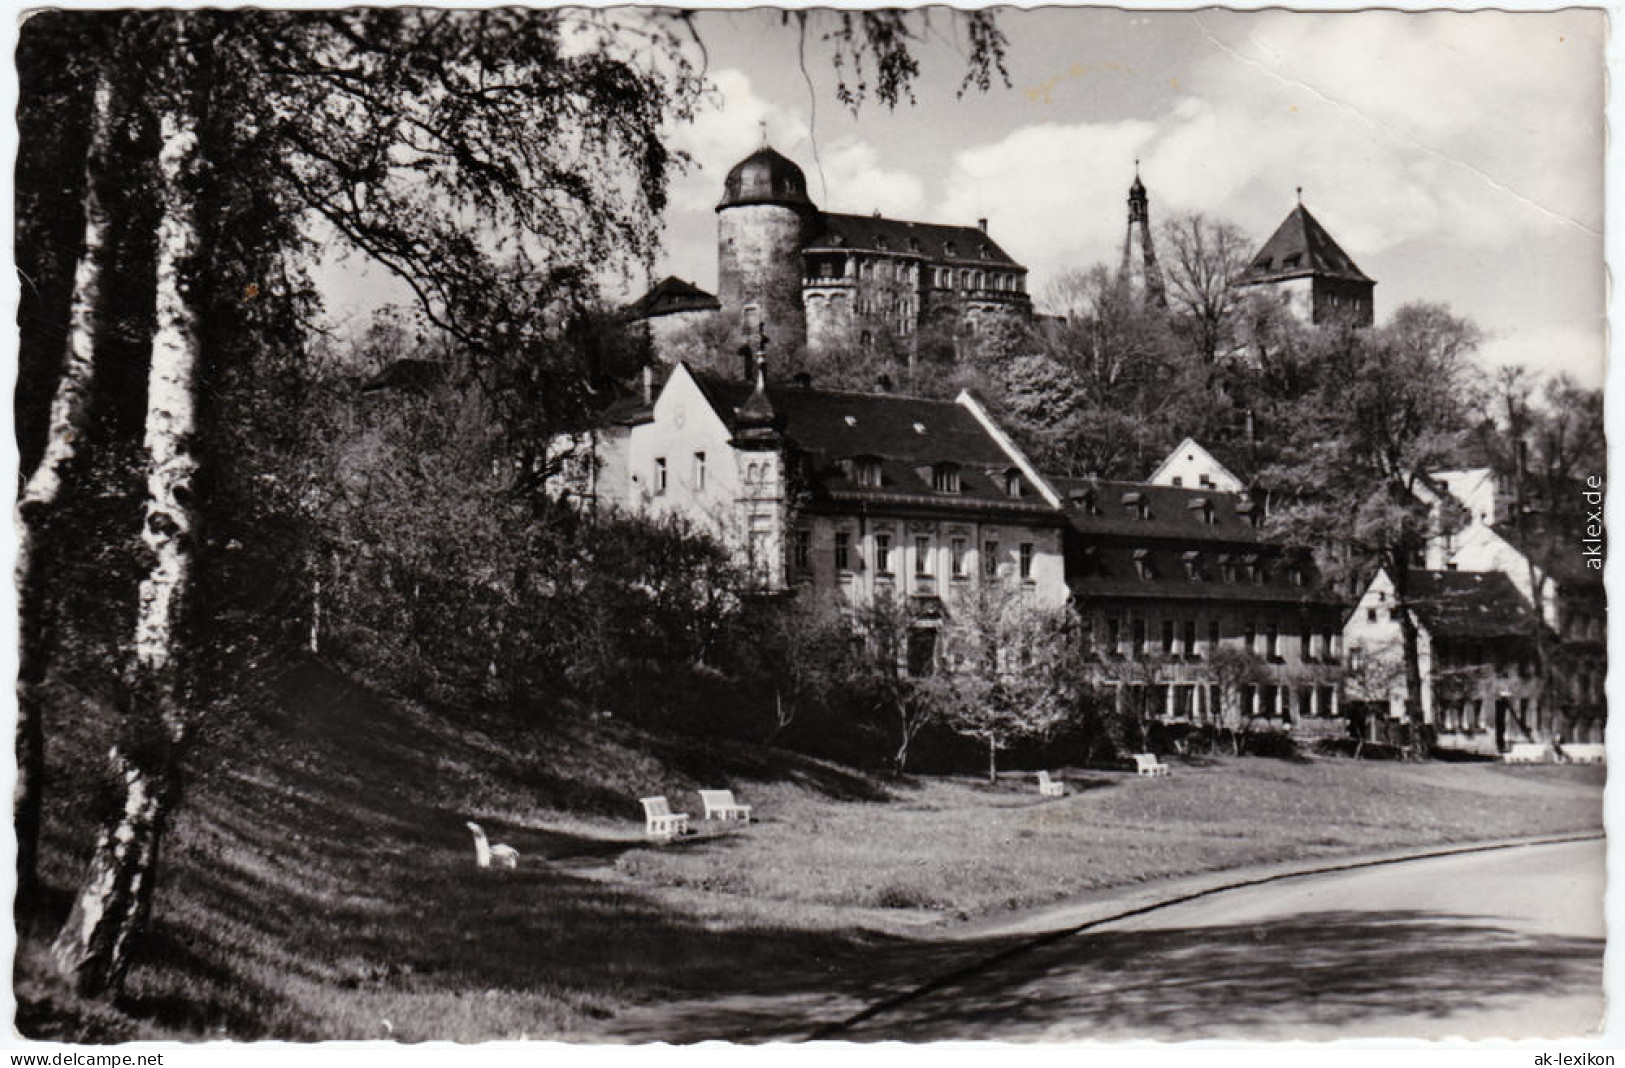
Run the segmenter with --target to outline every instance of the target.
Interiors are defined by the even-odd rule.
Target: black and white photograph
[[[17,10],[11,29],[15,737],[11,1047],[43,1052],[139,1044],[364,1042],[402,1057],[416,1044],[737,1045],[991,1042],[1122,1049],[1378,1041],[1425,1048],[1605,1049],[1624,1031],[1605,995],[1608,261],[1605,255],[1609,10],[1262,10],[1081,7],[142,7]]]

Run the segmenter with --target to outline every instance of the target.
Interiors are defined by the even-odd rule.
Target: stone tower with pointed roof
[[[1299,203],[1273,233],[1234,284],[1238,289],[1277,293],[1299,318],[1314,325],[1348,320],[1359,326],[1370,326],[1374,321],[1374,280],[1366,276],[1301,202],[1301,190]]]
[[[1147,307],[1166,307],[1166,292],[1163,277],[1157,262],[1149,220],[1149,198],[1141,178],[1136,160],[1135,177],[1128,196],[1128,221],[1119,273],[1120,280],[1141,297]]]

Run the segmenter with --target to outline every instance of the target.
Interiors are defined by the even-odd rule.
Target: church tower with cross
[[[1245,292],[1269,293],[1283,302],[1298,319],[1316,325],[1347,321],[1364,328],[1374,324],[1374,281],[1363,272],[1303,204],[1303,190],[1299,187],[1297,204],[1233,284]]]

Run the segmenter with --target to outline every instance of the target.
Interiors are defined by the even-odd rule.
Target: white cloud
[[[831,193],[827,204],[820,200],[820,205],[830,210],[866,213],[877,210],[891,217],[913,218],[919,214],[925,201],[924,183],[917,177],[904,171],[886,168],[881,165],[879,151],[869,143],[845,138],[820,154],[823,176]],[[816,173],[809,173],[809,182],[818,182]]]
[[[1182,80],[1190,94],[1152,120],[1029,126],[957,153],[943,183],[947,218],[991,217],[995,235],[1032,268],[1037,291],[1057,269],[1117,259],[1121,252],[1125,194],[1135,157],[1141,159],[1155,221],[1189,210],[1235,221],[1262,242],[1292,206],[1295,188],[1358,263],[1407,243],[1437,242],[1476,257],[1510,255],[1531,238],[1600,233],[1602,213],[1603,18],[1593,11],[1541,17],[1480,13],[1306,15],[1278,12],[1213,24],[1214,53]]]
[[[1061,270],[1114,259],[1120,252],[1125,216],[1123,206],[1132,177],[1132,162],[1155,133],[1155,125],[1141,120],[1115,123],[1045,124],[1021,128],[995,143],[956,152],[946,178],[940,220],[967,223],[986,216],[991,234],[1003,247],[1034,272],[1035,293]]]
[[[1569,326],[1517,328],[1490,338],[1481,346],[1478,356],[1483,366],[1491,369],[1506,365],[1524,365],[1544,374],[1568,373],[1584,386],[1603,387],[1607,374],[1604,336],[1600,329]]]
[[[736,68],[717,71],[711,77],[713,88],[691,122],[673,129],[669,143],[694,158],[687,172],[672,183],[671,205],[678,211],[710,210],[720,197],[727,170],[760,146],[763,121],[771,144],[792,157],[808,136],[810,126],[800,110],[782,108],[755,92],[748,77]]]

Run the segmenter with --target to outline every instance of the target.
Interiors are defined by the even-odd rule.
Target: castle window
[[[956,464],[949,463],[939,463],[933,467],[932,481],[935,492],[956,494],[961,492],[960,467]]]
[[[880,488],[882,484],[882,465],[879,459],[871,457],[860,457],[853,462],[854,480],[859,486],[870,488]]]

